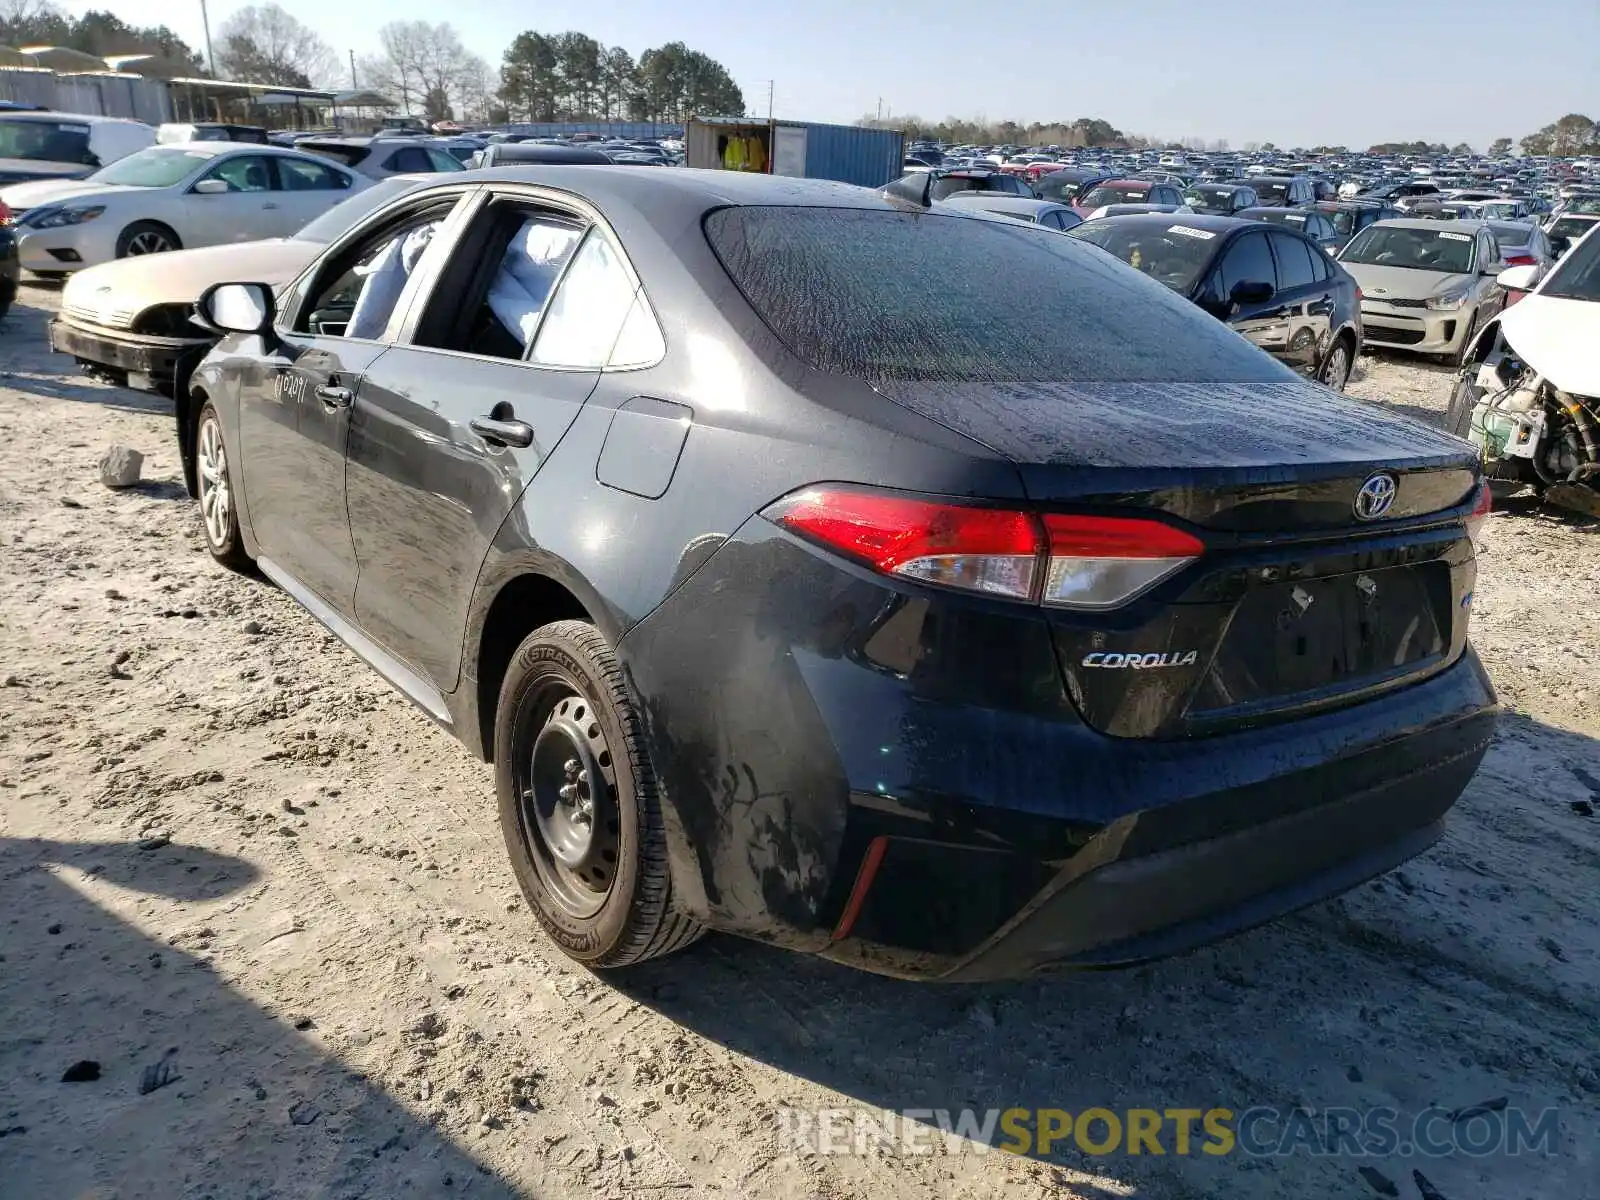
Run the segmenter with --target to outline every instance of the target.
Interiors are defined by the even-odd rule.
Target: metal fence
[[[172,120],[172,104],[166,81],[138,76],[109,73],[61,75],[46,70],[23,68],[0,68],[0,99],[16,103],[40,105],[57,112],[132,118],[154,125]]]

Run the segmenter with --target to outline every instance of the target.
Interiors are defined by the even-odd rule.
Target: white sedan
[[[37,181],[0,189],[0,200],[14,212],[20,266],[39,275],[58,276],[113,259],[180,249],[288,236],[372,181],[325,159],[290,150],[242,143],[201,142],[144,149],[77,181]]]

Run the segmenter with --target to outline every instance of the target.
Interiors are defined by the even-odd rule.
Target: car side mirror
[[[264,334],[271,329],[274,316],[273,292],[267,285],[256,283],[226,283],[212,286],[201,295],[196,305],[196,312],[200,321],[215,332],[226,333]]]
[[[1500,270],[1496,276],[1496,282],[1508,291],[1529,291],[1533,288],[1538,270],[1537,265],[1523,265]]]
[[[1245,280],[1235,284],[1230,292],[1230,300],[1235,305],[1244,306],[1264,303],[1270,300],[1275,293],[1274,285],[1265,282]]]
[[[192,188],[192,193],[206,195],[227,194],[231,189],[227,181],[215,178],[199,180]]]

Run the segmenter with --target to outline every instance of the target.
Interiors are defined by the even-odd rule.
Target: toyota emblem
[[[1388,473],[1376,473],[1367,478],[1357,493],[1353,506],[1354,514],[1358,520],[1369,521],[1381,518],[1389,511],[1397,493],[1397,482],[1394,476]]]

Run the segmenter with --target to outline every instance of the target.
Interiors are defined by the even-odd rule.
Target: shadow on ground
[[[0,1194],[8,1197],[89,1196],[136,1200],[197,1196],[324,1198],[463,1195],[509,1199],[518,1193],[454,1143],[410,1115],[387,1094],[328,1055],[288,1020],[273,1017],[234,990],[209,963],[213,934],[200,919],[165,943],[110,914],[92,898],[105,889],[134,891],[203,909],[256,883],[256,870],[242,860],[179,844],[144,850],[132,845],[0,838],[0,1078],[6,1081],[0,1100]],[[175,1074],[170,1083],[140,1094],[151,1068]],[[82,1062],[76,1073],[98,1078],[63,1083],[63,1075]]]

